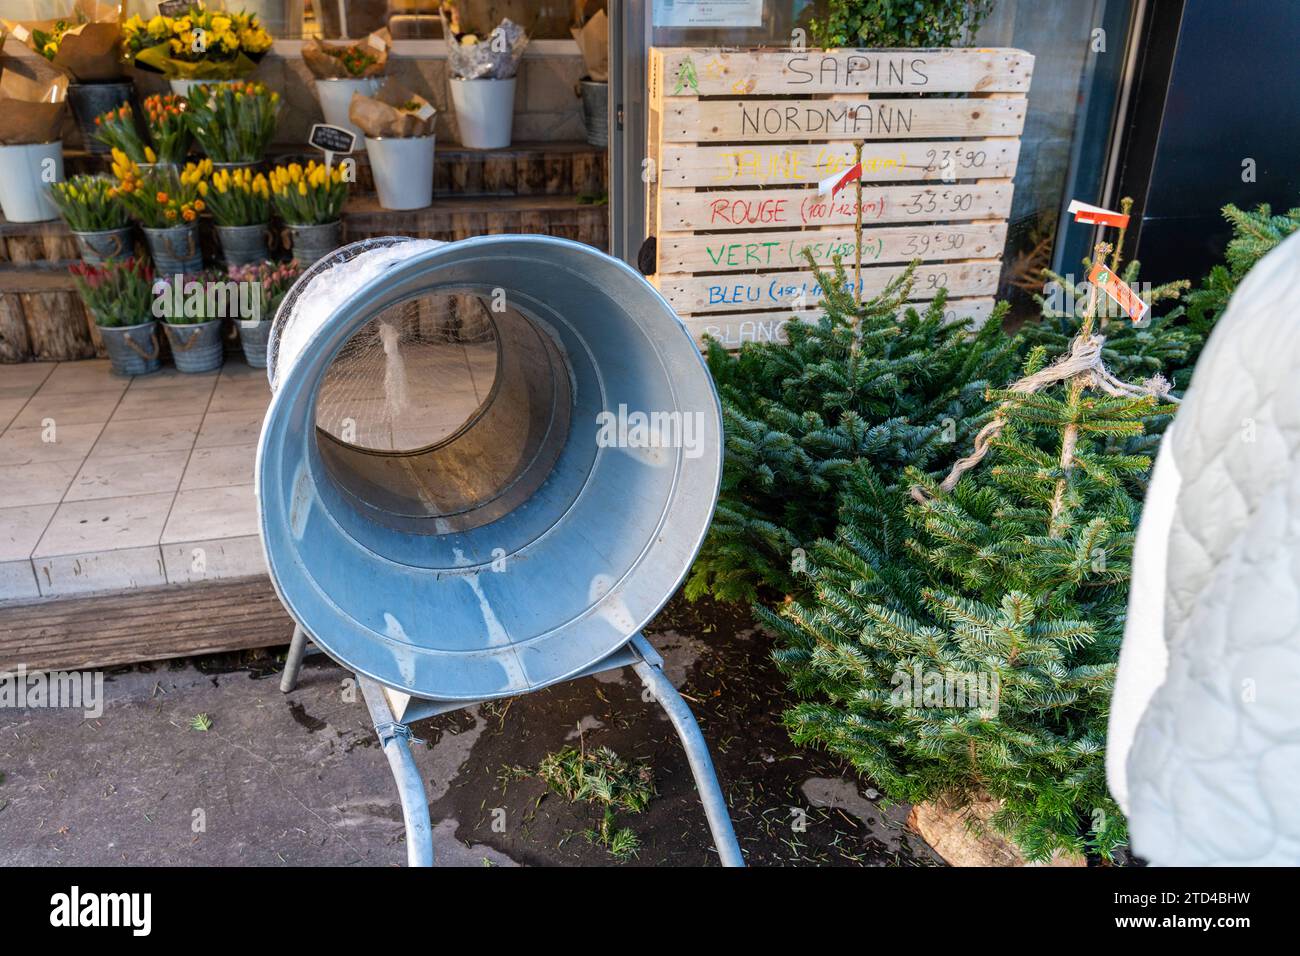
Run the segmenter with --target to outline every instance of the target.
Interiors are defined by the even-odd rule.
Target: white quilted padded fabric
[[[1158,465],[1151,492],[1177,488],[1168,534],[1138,535],[1131,605],[1112,714],[1110,750],[1128,754],[1121,771],[1110,767],[1111,788],[1128,810],[1134,852],[1159,865],[1300,865],[1300,235],[1293,236],[1259,263],[1242,283],[1207,344],[1161,455],[1172,458],[1178,481],[1162,483]],[[1130,673],[1153,662],[1149,652],[1129,650],[1151,642],[1150,628],[1160,626],[1168,660],[1162,684],[1156,689]],[[1140,608],[1154,586],[1163,602],[1162,614]],[[1142,522],[1161,520],[1159,503],[1148,501]],[[1141,710],[1136,724],[1120,715]]]

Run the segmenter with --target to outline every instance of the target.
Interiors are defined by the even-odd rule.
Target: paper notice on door
[[[762,25],[763,0],[654,0],[654,27],[757,27]]]

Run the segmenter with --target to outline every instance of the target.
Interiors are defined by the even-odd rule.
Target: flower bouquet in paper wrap
[[[432,189],[436,110],[429,102],[392,78],[372,97],[355,94],[348,113],[352,123],[363,132],[380,204],[385,209],[413,209],[428,206],[432,198]]]
[[[374,32],[364,39],[353,43],[326,43],[314,38],[304,39],[301,50],[302,59],[314,76],[319,79],[348,78],[353,79],[382,76],[386,71],[391,39],[388,29],[384,28]]]
[[[467,80],[488,79],[503,80],[514,79],[529,39],[526,30],[506,17],[486,35],[467,23],[461,16],[458,3],[443,2],[440,9],[448,51],[448,66],[451,76],[456,79]]]
[[[58,218],[58,209],[49,198],[47,186],[63,179],[63,151],[60,130],[65,114],[65,100],[68,82],[67,76],[40,57],[5,57],[0,72],[0,208],[10,222],[34,222]]]
[[[124,72],[121,28],[119,22],[120,4],[103,2],[99,0],[76,0],[67,15],[50,20],[34,21],[0,21],[15,38],[43,57],[76,83],[100,83],[120,80]]]
[[[354,43],[325,44],[314,38],[304,40],[301,57],[313,74],[326,123],[350,130],[359,140],[364,133],[349,121],[348,112],[353,94],[373,96],[381,86],[387,68],[391,36],[385,27]]]
[[[178,16],[155,15],[147,21],[136,15],[123,23],[123,38],[127,53],[138,67],[164,74],[171,80],[200,81],[232,80],[247,77],[274,42],[254,13],[207,10],[202,2],[193,2]]]
[[[495,149],[509,147],[511,139],[514,98],[518,66],[528,42],[527,32],[508,18],[503,20],[485,36],[464,23],[457,4],[444,2],[440,8],[447,45],[452,103],[455,111],[461,144],[470,148]]]

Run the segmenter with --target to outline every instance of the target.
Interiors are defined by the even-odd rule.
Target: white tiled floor
[[[170,369],[132,380],[112,376],[105,360],[0,366],[0,600],[25,599],[259,574],[265,571],[257,530],[257,509],[252,487],[255,445],[270,393],[264,372],[230,360],[218,374],[186,375]]]
[[[0,602],[265,574],[253,484],[256,444],[270,394],[265,372],[230,359],[220,372],[192,376],[169,369],[131,380],[112,376],[106,360],[0,366]],[[407,371],[407,402],[398,418],[391,417],[382,397],[383,377],[362,376],[346,387],[352,397],[336,409],[360,420],[382,449],[428,445],[457,429],[489,393],[495,373],[495,344],[449,345],[414,350]],[[324,413],[320,425],[332,431],[335,424]],[[365,415],[367,402],[378,403],[374,415]]]

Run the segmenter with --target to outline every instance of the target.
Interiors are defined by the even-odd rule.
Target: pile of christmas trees
[[[1153,448],[1213,320],[1191,322],[1180,306],[1162,311],[1188,284],[1174,283],[1148,293],[1155,314],[1139,326],[1102,314],[1094,294],[1079,311],[1042,300],[1043,318],[1012,337],[1003,332],[1001,307],[980,331],[942,322],[943,303],[898,315],[909,291],[910,271],[880,297],[859,305],[844,290],[843,274],[818,279],[828,294],[816,324],[790,326],[788,345],[750,345],[733,356],[713,346],[708,357],[723,396],[728,458],[717,519],[690,582],[691,592],[751,601],[779,639],[778,659],[800,701],[785,716],[796,740],[839,753],[895,801],[996,804],[990,823],[1031,859],[1087,852],[1109,858],[1125,840],[1125,822],[1106,790],[1103,753],[1107,715],[1127,599],[1130,554]],[[1130,285],[1138,279],[1136,263],[1124,268],[1117,252],[1109,266]]]

